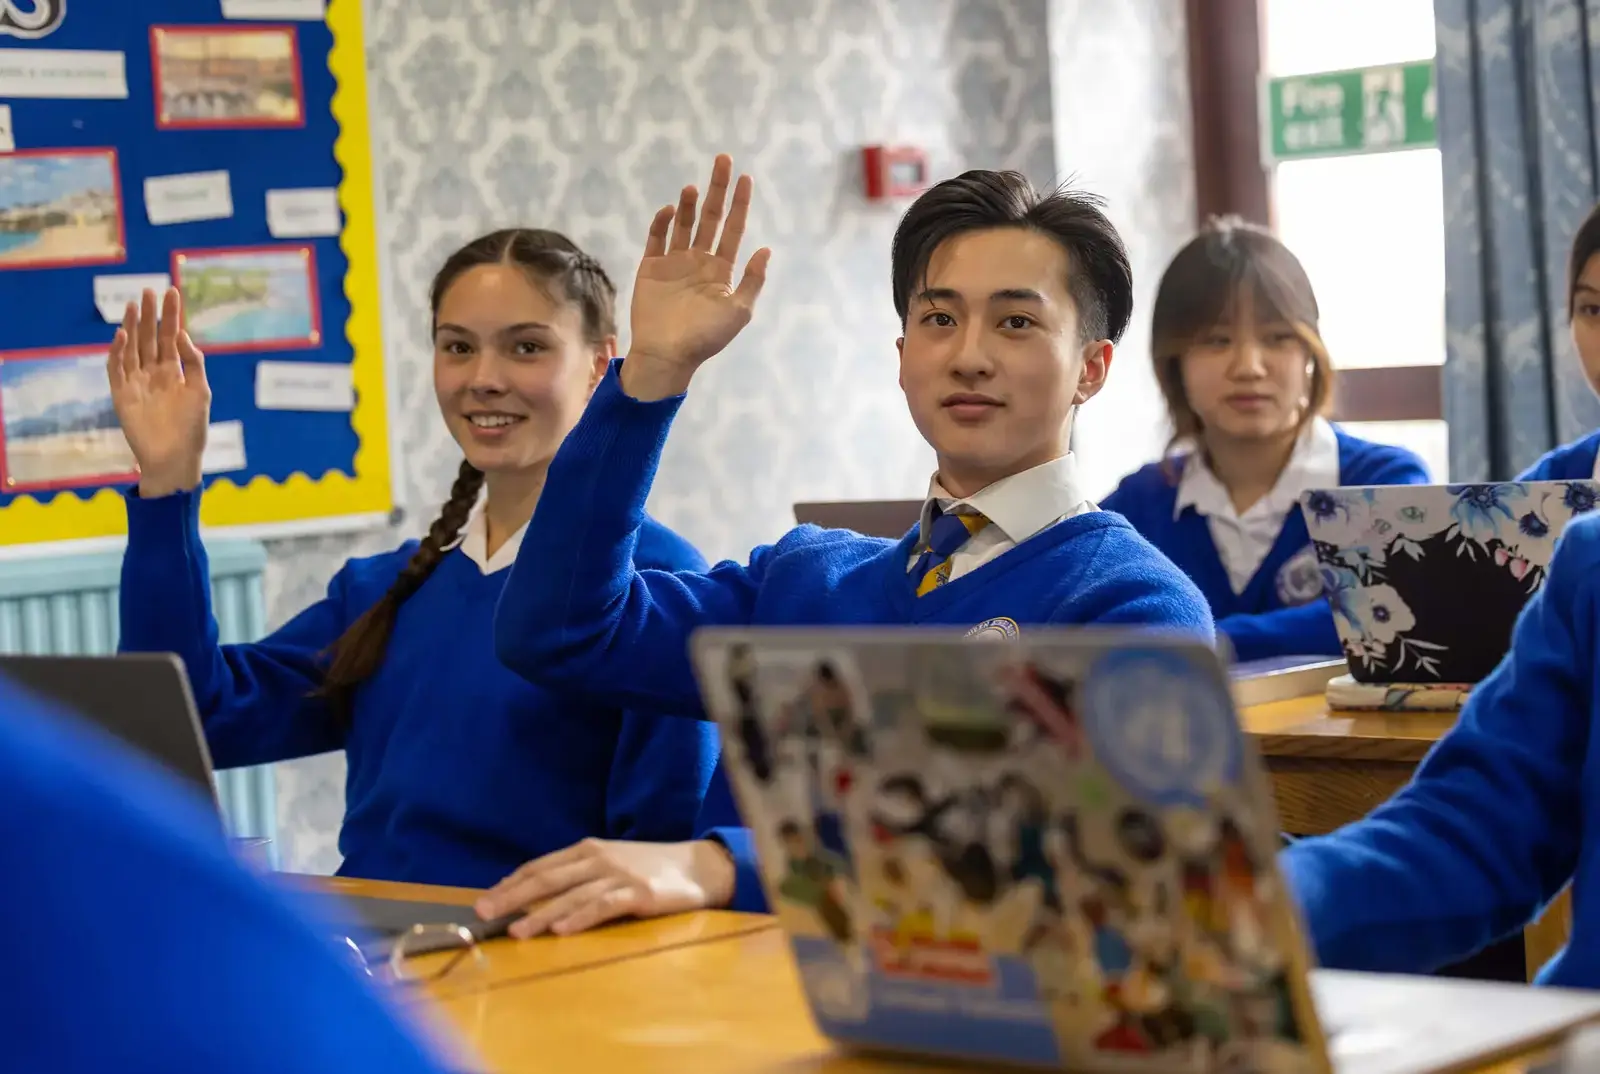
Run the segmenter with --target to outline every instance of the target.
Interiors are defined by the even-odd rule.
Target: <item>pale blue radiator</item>
[[[118,592],[122,555],[121,551],[0,561],[0,653],[95,655],[115,652],[118,638]],[[214,607],[222,643],[251,642],[265,634],[263,579],[266,556],[264,547],[255,541],[208,541]],[[271,768],[261,767],[217,772],[219,798],[231,832],[238,837],[273,836],[277,825]]]

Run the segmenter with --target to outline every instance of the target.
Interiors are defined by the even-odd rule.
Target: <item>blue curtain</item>
[[[1445,415],[1450,424],[1451,476],[1458,481],[1511,478],[1545,451],[1600,426],[1600,404],[1589,390],[1572,350],[1566,315],[1566,260],[1572,233],[1597,199],[1597,144],[1600,140],[1600,0],[1436,0],[1438,132],[1445,186],[1447,360],[1444,369]]]

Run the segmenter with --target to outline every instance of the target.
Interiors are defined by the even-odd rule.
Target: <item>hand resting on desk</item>
[[[479,900],[474,908],[486,921],[527,908],[528,914],[509,928],[512,936],[525,939],[545,933],[569,935],[624,917],[644,918],[725,906],[732,898],[736,873],[731,856],[720,844],[706,839],[672,844],[588,839],[529,862],[499,883]]]

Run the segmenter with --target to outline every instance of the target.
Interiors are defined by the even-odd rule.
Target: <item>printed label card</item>
[[[240,419],[211,423],[208,428],[207,441],[202,460],[202,471],[207,474],[236,472],[247,468],[247,461],[245,452],[243,423]]]
[[[224,170],[146,178],[144,185],[147,216],[152,225],[167,225],[217,219],[230,219],[234,214],[229,173]]]
[[[222,13],[224,18],[232,20],[281,20],[322,21],[326,15],[326,0],[222,0]]]
[[[73,99],[124,99],[128,97],[125,53],[118,51],[90,51],[0,47],[0,98]]]
[[[95,304],[103,320],[109,324],[118,324],[122,321],[127,303],[140,303],[144,289],[154,290],[159,299],[171,285],[171,277],[165,273],[155,274],[136,274],[97,276],[93,282]]]
[[[349,412],[354,408],[355,398],[350,364],[339,363],[261,361],[256,366],[255,399],[257,409],[266,410]]]
[[[336,189],[331,188],[274,190],[266,193],[266,207],[269,231],[274,238],[296,238],[337,237],[341,232],[342,218]]]
[[[0,153],[8,153],[16,149],[13,131],[12,109],[10,105],[0,104]]]

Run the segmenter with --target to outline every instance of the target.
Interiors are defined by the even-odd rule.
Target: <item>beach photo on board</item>
[[[313,254],[309,246],[241,250],[186,251],[174,256],[174,279],[183,296],[186,328],[197,345],[211,351],[310,348],[320,343]]]
[[[137,467],[117,421],[106,376],[106,349],[102,348],[0,354],[0,465],[6,492],[110,483],[131,478]]]
[[[123,218],[116,154],[112,149],[25,151],[0,155],[0,269],[114,263],[124,261]]]
[[[297,42],[294,28],[154,27],[151,34],[157,98],[158,125],[165,127],[231,127],[300,126],[305,121]]]

